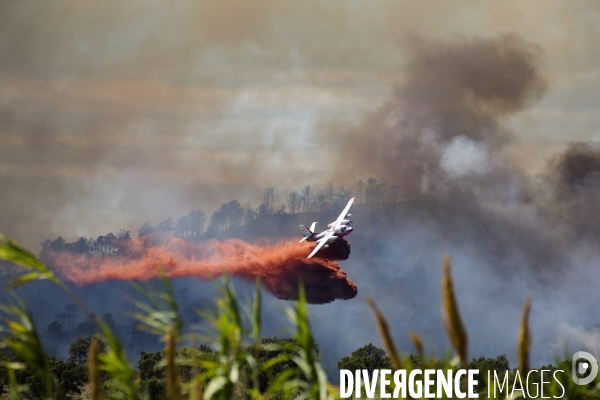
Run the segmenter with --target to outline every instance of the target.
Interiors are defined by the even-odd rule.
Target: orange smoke
[[[298,299],[298,283],[304,281],[308,303],[323,304],[339,299],[350,299],[355,297],[357,292],[356,285],[348,279],[338,263],[330,259],[314,257],[310,259],[306,258],[313,246],[306,243],[299,244],[294,241],[285,241],[275,244],[251,244],[238,239],[229,239],[224,241],[212,240],[200,243],[186,241],[173,236],[161,237],[151,235],[131,240],[127,247],[119,249],[119,255],[95,256],[77,254],[65,251],[58,252],[48,251],[41,255],[44,261],[55,268],[67,280],[82,285],[112,280],[146,280],[157,277],[161,268],[170,277],[193,276],[202,279],[212,279],[224,273],[253,281],[256,276],[260,276],[264,286],[278,299],[293,300]]]

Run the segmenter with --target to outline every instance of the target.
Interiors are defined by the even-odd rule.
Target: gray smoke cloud
[[[594,240],[598,234],[598,220],[597,206],[600,193],[600,148],[597,143],[586,143],[578,142],[572,144],[561,154],[555,157],[551,162],[547,179],[551,189],[548,197],[555,200],[555,207],[561,218],[582,236]]]
[[[395,98],[356,128],[348,131],[341,128],[338,135],[330,135],[332,148],[341,148],[347,168],[389,178],[393,182],[398,182],[403,191],[414,196],[426,196],[436,201],[441,214],[435,218],[447,225],[442,231],[460,233],[464,244],[483,233],[491,240],[481,245],[495,262],[517,265],[524,263],[537,269],[564,261],[555,245],[563,238],[548,233],[544,227],[548,222],[534,216],[539,206],[530,196],[529,180],[512,161],[502,155],[502,150],[512,139],[511,132],[501,123],[509,116],[524,109],[543,94],[547,84],[540,71],[541,49],[512,34],[489,39],[466,39],[449,42],[411,38],[408,42],[409,59],[404,82],[397,90]]]
[[[448,181],[448,168],[452,169],[453,152],[465,151],[454,139],[464,137],[466,146],[483,146],[479,152],[488,148],[491,153],[510,141],[510,134],[500,123],[502,119],[520,111],[543,93],[547,85],[539,69],[541,49],[516,35],[510,34],[490,39],[464,39],[453,42],[431,41],[411,37],[407,42],[407,53],[409,60],[405,68],[404,79],[393,99],[355,129],[332,136],[332,148],[341,148],[347,162],[368,170],[377,176],[389,176],[408,190],[425,194],[439,190],[442,181]],[[479,156],[472,154],[455,154],[454,158]],[[462,163],[476,161],[465,159]]]

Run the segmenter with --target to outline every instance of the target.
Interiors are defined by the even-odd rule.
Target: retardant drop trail
[[[256,276],[260,276],[264,286],[277,298],[287,300],[298,300],[298,282],[304,281],[308,303],[323,304],[339,299],[345,300],[354,298],[357,293],[357,286],[348,279],[345,273],[334,259],[347,259],[349,252],[349,244],[341,238],[339,244],[331,246],[326,253],[310,259],[306,258],[314,246],[306,243],[299,244],[294,241],[284,241],[274,244],[267,243],[253,244],[237,239],[229,239],[224,241],[212,240],[200,243],[186,241],[172,236],[157,236],[153,235],[131,240],[128,246],[119,248],[119,254],[100,256],[96,255],[84,256],[65,251],[57,252],[49,250],[42,254],[43,261],[54,268],[65,279],[80,285],[84,285],[111,280],[147,280],[158,276],[161,267],[169,277],[179,277],[192,276],[207,280],[217,277],[223,273],[249,280],[254,280]]]

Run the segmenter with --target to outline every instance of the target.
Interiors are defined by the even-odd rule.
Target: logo
[[[579,351],[573,355],[572,362],[572,377],[575,383],[579,385],[586,385],[590,383],[595,379],[598,374],[598,363],[595,357],[588,353],[583,351]]]

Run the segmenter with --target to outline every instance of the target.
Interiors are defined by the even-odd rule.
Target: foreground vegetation
[[[38,280],[47,280],[61,287],[96,327],[101,334],[80,338],[71,344],[67,362],[48,356],[25,303],[16,298],[13,303],[0,306],[3,315],[4,345],[7,351],[0,354],[0,383],[11,399],[26,398],[60,399],[79,396],[92,399],[184,399],[230,399],[234,398],[277,399],[325,399],[338,397],[337,391],[330,385],[318,358],[318,348],[312,338],[304,292],[300,287],[300,301],[286,311],[295,336],[289,339],[261,338],[261,287],[258,279],[251,304],[241,304],[227,276],[218,286],[221,294],[215,301],[216,309],[202,315],[210,328],[183,335],[183,323],[168,279],[163,277],[163,289],[159,291],[134,284],[146,301],[135,301],[138,311],[135,315],[141,329],[161,337],[165,344],[164,349],[156,353],[142,353],[136,370],[127,358],[123,347],[106,321],[93,315],[86,306],[54,272],[14,241],[0,234],[0,259],[25,267],[29,270],[9,283],[9,289]],[[370,301],[386,352],[369,344],[339,361],[338,368],[372,370],[378,368],[404,369],[425,368],[448,369],[475,368],[480,370],[478,390],[482,399],[487,397],[487,370],[509,371],[508,360],[503,356],[493,359],[479,358],[468,362],[468,341],[466,329],[462,323],[452,284],[449,259],[445,258],[442,291],[444,323],[455,354],[438,360],[425,356],[419,335],[410,333],[417,354],[401,357],[395,346],[386,320],[374,302]],[[544,386],[545,394],[572,399],[598,399],[599,379],[586,386],[576,386],[571,379],[570,362],[556,364],[566,372],[559,374],[560,384],[553,382]],[[524,378],[530,371],[529,362],[530,334],[528,324],[530,300],[525,303],[517,345],[518,367],[510,372],[509,383],[518,375]],[[512,387],[497,395],[503,399],[512,392]],[[534,372],[530,385],[540,381]],[[553,365],[541,368],[557,370]]]

